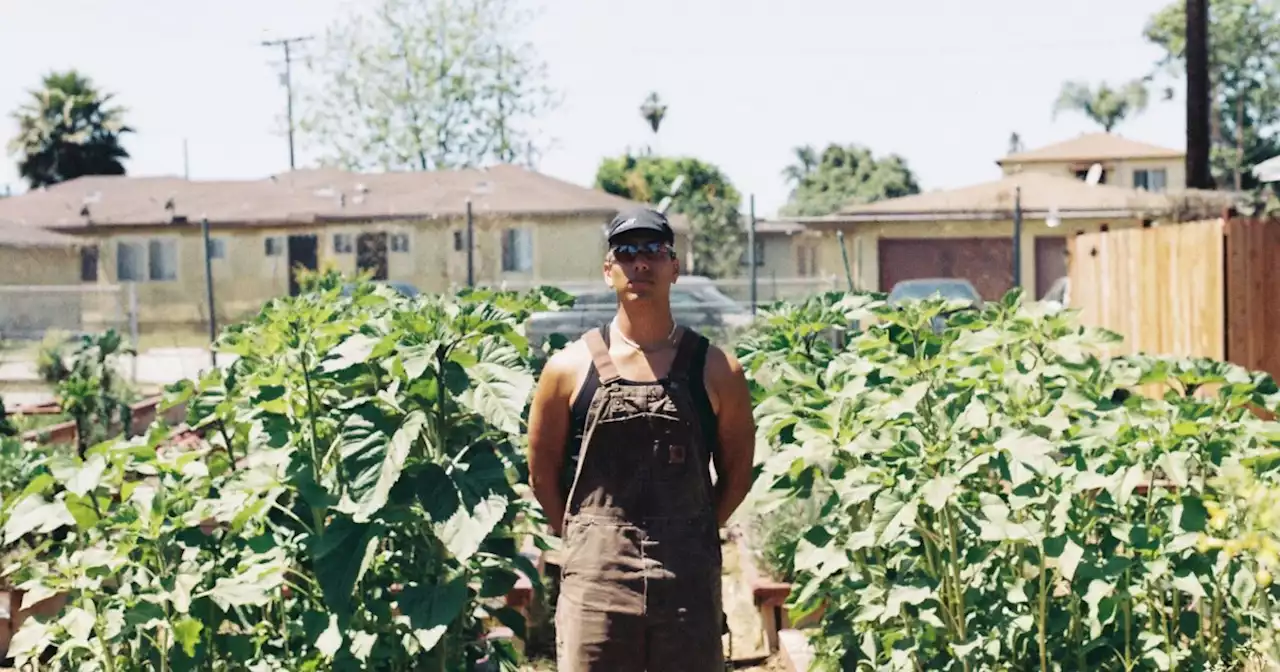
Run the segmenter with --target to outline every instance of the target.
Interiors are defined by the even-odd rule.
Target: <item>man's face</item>
[[[651,232],[638,231],[621,235],[612,242],[604,264],[604,275],[606,282],[625,300],[646,298],[667,295],[671,284],[675,282],[679,271],[679,264],[671,247]]]

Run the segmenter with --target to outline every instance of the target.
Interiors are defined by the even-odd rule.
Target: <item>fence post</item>
[[[140,355],[140,347],[138,305],[138,300],[136,288],[136,282],[129,282],[125,284],[127,297],[128,326],[135,354],[132,359],[131,370],[131,381],[133,385],[137,383],[138,359]]]

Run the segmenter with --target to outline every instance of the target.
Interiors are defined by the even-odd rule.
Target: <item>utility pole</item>
[[[748,252],[747,256],[748,260],[750,277],[750,290],[749,294],[752,314],[755,315],[757,311],[757,284],[758,274],[756,252],[756,228],[757,222],[755,210],[754,193],[749,198]]]
[[[1022,272],[1021,253],[1023,221],[1023,214],[1021,202],[1021,187],[1017,186],[1015,190],[1015,204],[1014,217],[1012,261],[1013,266],[1012,270],[1014,287],[1022,288]]]
[[[292,54],[291,45],[311,40],[312,36],[303,36],[263,41],[261,45],[269,47],[283,46],[285,60],[285,67],[284,82],[287,92],[287,116],[290,171],[295,169],[294,129],[293,114],[293,94],[291,72]]]
[[[1187,0],[1185,21],[1186,41],[1185,51],[1187,84],[1186,105],[1186,171],[1187,187],[1195,189],[1213,189],[1213,181],[1210,168],[1210,138],[1211,98],[1208,49],[1209,5],[1208,0]]]
[[[201,221],[206,289],[206,295],[209,312],[209,333],[211,365],[216,369],[217,365],[217,354],[215,346],[217,338],[217,325],[216,308],[214,298],[214,284],[211,267],[211,251],[210,226],[208,218],[204,216]]]

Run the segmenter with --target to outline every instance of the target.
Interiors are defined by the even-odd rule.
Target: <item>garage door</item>
[[[934,238],[930,239],[880,239],[879,244],[879,270],[881,291],[888,292],[896,283],[906,280],[930,278],[963,278],[969,280],[985,300],[998,300],[1013,286],[1012,268],[1013,258],[1013,246],[1010,238]]]

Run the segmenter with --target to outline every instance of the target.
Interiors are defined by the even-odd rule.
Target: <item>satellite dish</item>
[[[1061,223],[1057,207],[1055,206],[1051,206],[1046,219],[1046,225],[1050,228],[1057,228]]]
[[[1103,166],[1099,163],[1092,164],[1087,173],[1085,181],[1087,185],[1094,186],[1100,183],[1103,171]]]

